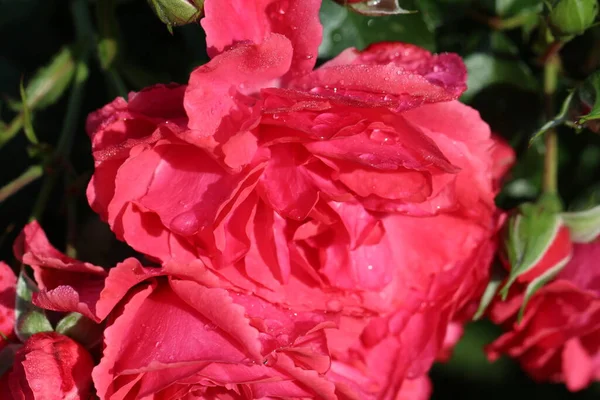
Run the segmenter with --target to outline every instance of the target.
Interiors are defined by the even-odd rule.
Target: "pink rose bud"
[[[600,357],[600,274],[596,263],[600,255],[600,240],[597,238],[589,243],[574,244],[572,258],[552,282],[535,293],[532,297],[519,324],[515,323],[515,317],[521,305],[524,294],[522,290],[512,291],[508,301],[497,302],[492,306],[491,319],[496,323],[502,323],[507,332],[487,348],[489,358],[495,361],[501,354],[506,354],[517,359],[523,369],[538,381],[564,382],[569,390],[577,391],[600,379],[600,365],[597,361]]]
[[[93,361],[89,353],[80,345],[68,337],[52,332],[34,334],[16,353],[12,370],[8,377],[8,384],[13,398],[29,400],[59,400],[63,399],[84,400],[89,399],[92,381],[91,374],[93,366]]]
[[[526,294],[523,301],[521,313],[531,295],[559,273],[571,258],[572,244],[568,227],[564,224],[557,198],[545,194],[537,203],[527,203],[520,206],[518,212],[509,219],[507,226],[507,237],[505,247],[505,258],[510,270],[509,277],[500,292],[504,300],[507,296],[510,288],[515,282],[527,284]]]

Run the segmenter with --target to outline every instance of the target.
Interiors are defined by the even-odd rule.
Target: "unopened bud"
[[[204,0],[147,0],[150,6],[162,22],[166,24],[169,30],[174,26],[179,26],[195,22],[200,18],[203,12]]]
[[[598,4],[597,0],[555,0],[549,13],[548,17],[548,21],[553,33],[556,37],[564,39],[573,36],[582,34],[587,29],[592,26],[598,13]]]

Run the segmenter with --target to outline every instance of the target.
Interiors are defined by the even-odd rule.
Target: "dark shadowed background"
[[[93,169],[90,144],[84,130],[85,116],[125,91],[138,89],[154,83],[186,82],[190,70],[207,61],[203,32],[198,23],[175,28],[172,36],[143,0],[115,1],[96,0],[89,3],[89,19],[78,17],[104,46],[100,50],[108,53],[113,63],[103,69],[93,47],[87,83],[75,104],[69,104],[69,88],[46,103],[33,106],[33,126],[41,145],[33,146],[21,131],[0,145],[0,188],[12,181],[33,165],[44,164],[44,174],[0,204],[0,258],[15,265],[11,247],[16,235],[34,212],[36,205],[44,204],[46,208],[38,216],[51,241],[62,250],[70,241],[81,259],[109,267],[132,251],[117,241],[89,207],[85,198],[85,188]],[[494,130],[514,146],[520,160],[498,201],[500,206],[508,209],[525,200],[534,199],[540,191],[541,155],[537,146],[528,147],[529,136],[543,123],[541,97],[541,67],[536,60],[535,29],[528,28],[539,15],[539,0],[420,0],[405,7],[420,10],[416,14],[374,18],[353,14],[329,0],[324,0],[322,19],[325,29],[319,62],[327,60],[349,46],[361,48],[376,41],[402,41],[414,43],[436,52],[454,51],[464,57],[469,70],[469,89],[462,99],[478,109]],[[77,41],[73,17],[67,0],[0,0],[0,132],[3,136],[22,112],[18,110],[20,81],[27,85],[38,70],[49,63],[61,49],[70,45],[75,53],[81,51],[81,41]],[[591,399],[600,397],[600,385],[576,394],[569,393],[562,385],[538,384],[528,378],[513,361],[503,358],[493,364],[487,363],[482,348],[498,336],[499,330],[484,321],[470,326],[449,363],[436,365],[431,374],[434,384],[434,399]],[[600,135],[578,134],[565,128],[560,134],[560,192],[567,205],[583,196],[598,185],[600,170]],[[570,42],[561,52],[566,77],[559,83],[560,97],[600,66],[600,27],[595,27]],[[59,161],[46,162],[58,144],[66,120],[75,124],[72,146]],[[36,83],[51,82],[72,65],[59,63]],[[43,194],[44,181],[53,179],[51,190]],[[512,29],[509,21],[519,22],[521,27]]]

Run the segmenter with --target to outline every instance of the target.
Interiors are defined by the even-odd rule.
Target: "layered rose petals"
[[[523,299],[522,288],[512,291],[512,295],[508,302],[494,304],[491,316],[495,322],[504,324],[508,331],[488,348],[488,355],[493,359],[504,353],[518,359],[525,370],[534,378],[541,381],[564,382],[571,391],[580,390],[588,386],[591,382],[600,380],[600,279],[598,270],[595,266],[600,255],[600,239],[587,244],[574,244],[573,249],[573,256],[565,267],[552,282],[535,293],[528,303],[521,322],[516,322],[516,316]]]
[[[285,36],[292,44],[294,53],[291,68],[288,74],[290,78],[311,71],[315,64],[317,55],[317,51],[321,41],[322,29],[319,19],[320,0],[261,0],[253,2],[247,2],[243,0],[235,0],[222,3],[214,1],[207,1],[204,8],[205,16],[201,23],[207,34],[207,44],[209,53],[213,56],[238,43],[249,43],[260,44],[273,33]]]
[[[119,238],[163,265],[160,269],[145,268],[131,258],[110,271],[102,288],[90,289],[95,295],[79,301],[75,282],[62,298],[53,285],[42,288],[35,301],[47,308],[64,311],[73,307],[96,321],[108,320],[104,356],[93,374],[101,399],[215,397],[232,398],[307,398],[424,399],[430,395],[427,373],[433,361],[448,355],[486,282],[500,215],[493,202],[501,178],[514,157],[508,145],[494,139],[476,111],[455,101],[465,89],[466,70],[458,55],[434,55],[420,48],[396,42],[374,45],[361,52],[351,48],[313,71],[321,32],[317,1],[280,0],[216,2],[206,0],[204,21],[211,61],[192,72],[188,86],[157,86],[111,103],[88,118],[97,169],[88,189],[88,200]]]
[[[10,393],[7,399],[48,400],[60,400],[64,399],[87,400],[92,392],[92,383],[91,374],[93,366],[92,356],[80,345],[68,337],[52,332],[38,333],[30,337],[16,353],[12,369],[6,376],[8,386]]]

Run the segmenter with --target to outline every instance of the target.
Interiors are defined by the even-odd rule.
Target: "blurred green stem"
[[[43,170],[42,166],[38,165],[34,165],[30,167],[18,177],[0,189],[0,202],[2,202],[15,193],[27,185],[41,177],[43,174]]]
[[[77,38],[81,48],[81,52],[77,60],[74,80],[71,87],[66,113],[59,139],[48,166],[50,170],[45,179],[31,215],[31,219],[40,219],[45,211],[48,200],[56,183],[59,173],[67,162],[71,150],[74,134],[76,130],[83,100],[85,84],[88,76],[88,69],[87,65],[93,42],[93,33],[91,29],[92,25],[87,0],[72,0],[72,11]]]
[[[113,94],[123,97],[127,96],[127,88],[117,69],[119,53],[119,48],[118,29],[115,14],[115,0],[99,0],[97,4],[96,14],[99,33],[99,39],[97,45],[97,53],[101,68],[109,85],[112,88]]]
[[[530,19],[533,13],[523,13],[507,18],[503,19],[499,17],[495,16],[491,17],[483,14],[477,11],[471,11],[470,16],[475,20],[484,24],[488,25],[491,29],[496,30],[508,30],[517,28],[527,23]]]
[[[557,194],[558,154],[558,143],[556,130],[553,128],[545,133],[545,149],[543,180],[543,189],[544,193]],[[544,98],[546,119],[551,120],[554,115],[554,98],[557,86],[560,63],[560,59],[557,51],[553,51],[546,57],[544,65]]]

